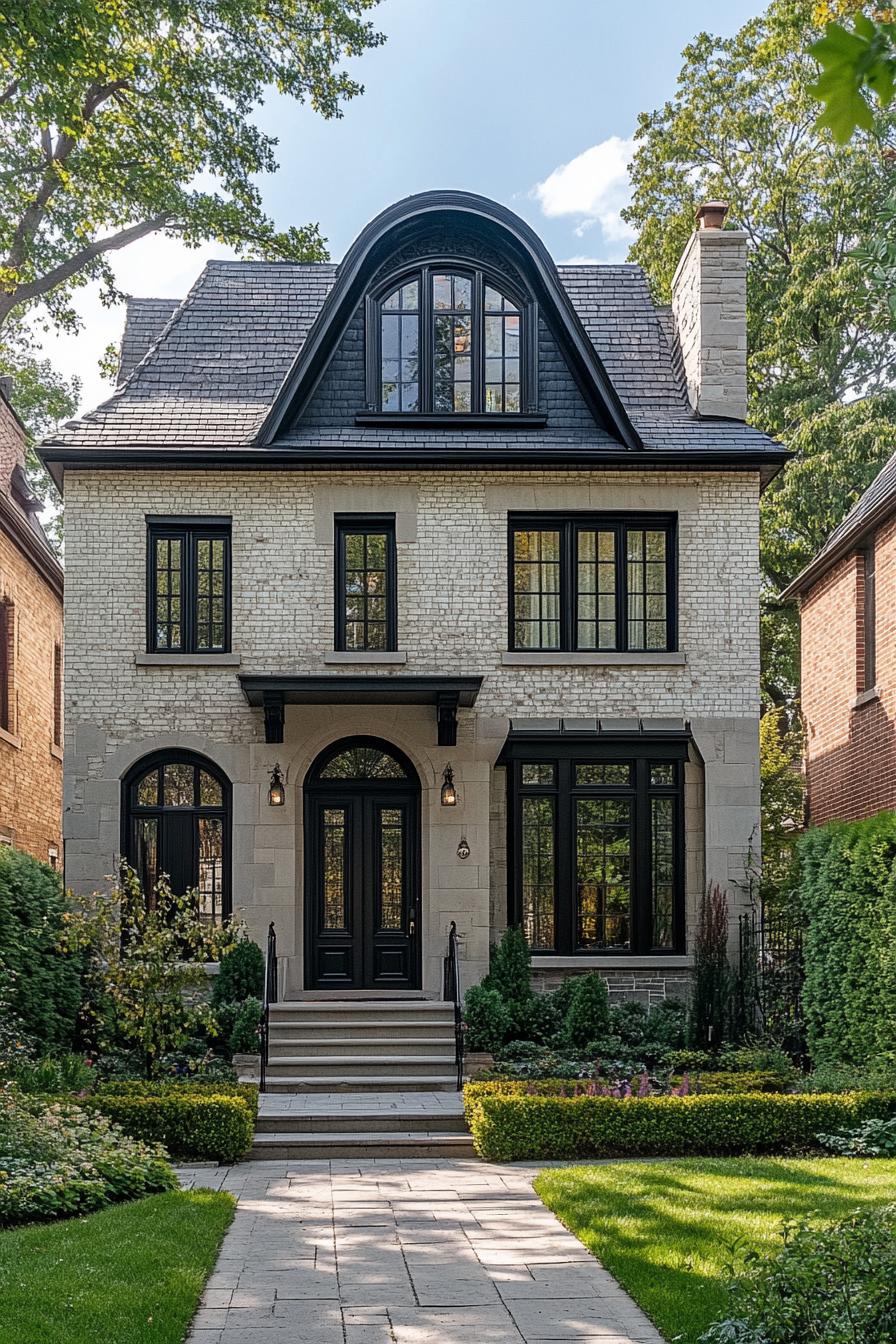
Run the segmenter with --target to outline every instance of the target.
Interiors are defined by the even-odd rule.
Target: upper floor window
[[[0,728],[7,732],[13,732],[15,618],[15,605],[7,599],[0,599]]]
[[[870,691],[876,684],[876,587],[875,540],[873,536],[863,553],[864,592],[863,599],[863,635],[864,669],[862,690]]]
[[[575,515],[561,519],[547,514],[511,518],[509,533],[510,616],[510,649],[521,651],[667,651],[676,648],[675,573],[675,531],[672,517],[652,515],[624,518],[608,515]]]
[[[148,522],[148,575],[147,632],[149,651],[163,653],[217,653],[230,651],[230,545],[231,525],[229,519],[150,518]]]
[[[485,275],[480,269],[424,266],[390,284],[368,306],[368,400],[378,411],[400,413],[467,414],[519,413],[528,409],[534,393],[534,308],[525,298],[511,293],[505,284]]]
[[[336,516],[336,608],[335,633],[337,649],[348,651],[394,651],[397,647],[396,558],[394,516],[359,515],[355,516]]]

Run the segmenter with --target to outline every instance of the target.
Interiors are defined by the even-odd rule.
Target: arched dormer
[[[432,192],[410,198],[384,211],[363,230],[340,265],[337,279],[260,428],[259,443],[269,445],[302,417],[350,325],[363,319],[364,405],[358,395],[355,423],[371,425],[511,428],[544,425],[547,417],[539,405],[536,360],[539,326],[547,328],[597,425],[624,449],[641,449],[641,441],[578,317],[543,244],[525,222],[498,203],[465,192]]]

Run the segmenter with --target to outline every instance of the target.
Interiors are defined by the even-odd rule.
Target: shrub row
[[[861,1123],[864,1119],[896,1115],[896,1092],[827,1095],[723,1094],[616,1099],[611,1097],[526,1094],[527,1083],[473,1083],[464,1090],[467,1115],[477,1152],[483,1159],[497,1161],[546,1160],[621,1156],[700,1155],[801,1151],[818,1148],[817,1135]]]
[[[210,1095],[241,1098],[250,1111],[254,1122],[257,1118],[259,1103],[259,1088],[253,1084],[206,1079],[200,1076],[181,1081],[176,1079],[152,1081],[134,1080],[118,1080],[102,1083],[96,1089],[96,1097],[132,1096],[156,1097],[173,1095],[177,1097],[196,1095],[206,1097]]]
[[[251,1146],[256,1116],[246,1097],[213,1089],[157,1085],[158,1090],[112,1091],[101,1089],[85,1102],[91,1109],[101,1112],[134,1138],[162,1143],[172,1158],[183,1160],[215,1160],[226,1165],[240,1160]]]

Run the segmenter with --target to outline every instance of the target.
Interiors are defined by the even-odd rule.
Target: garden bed
[[[234,1200],[229,1194],[202,1190],[158,1195],[63,1223],[31,1226],[0,1233],[0,1317],[4,1344],[95,1344],[102,1339],[114,1340],[114,1344],[181,1344],[233,1214]]]

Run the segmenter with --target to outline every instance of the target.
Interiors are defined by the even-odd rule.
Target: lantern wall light
[[[279,763],[274,766],[270,776],[270,785],[269,789],[268,802],[270,806],[283,806],[285,803],[285,784]]]
[[[441,806],[455,806],[457,803],[457,793],[452,768],[449,763],[444,769],[441,790]]]

